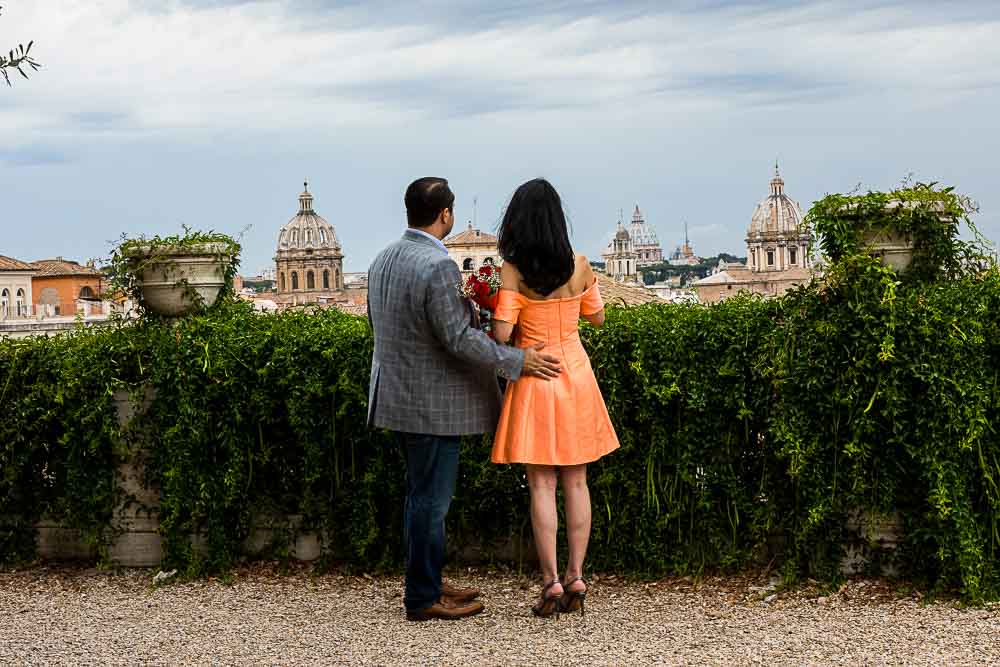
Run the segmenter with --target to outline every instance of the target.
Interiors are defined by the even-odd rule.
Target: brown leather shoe
[[[441,590],[441,596],[442,600],[449,603],[458,604],[469,602],[478,597],[480,593],[478,590],[471,588],[458,588],[442,581]]]
[[[478,601],[474,601],[462,604],[447,604],[439,601],[426,608],[419,610],[407,610],[405,618],[409,621],[425,621],[433,619],[452,620],[468,617],[481,613],[484,609],[483,604]]]

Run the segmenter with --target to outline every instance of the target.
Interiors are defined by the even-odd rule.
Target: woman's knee
[[[560,469],[560,479],[564,490],[574,491],[587,489],[586,465],[580,465],[576,466],[567,466]]]
[[[541,491],[548,492],[552,492],[557,488],[558,478],[555,468],[551,466],[529,465],[526,468],[528,486],[534,492]]]

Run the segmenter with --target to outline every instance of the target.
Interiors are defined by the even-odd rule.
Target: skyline
[[[934,4],[926,1],[762,2],[554,2],[540,9],[530,3],[342,2],[311,0],[108,0],[85,6],[66,0],[7,5],[0,19],[0,47],[31,40],[43,70],[0,91],[0,175],[3,179],[4,238],[0,253],[28,261],[59,255],[78,260],[106,256],[119,234],[171,234],[185,225],[239,235],[244,228],[243,274],[271,265],[278,231],[294,214],[303,179],[309,181],[319,214],[333,224],[344,248],[346,271],[358,271],[405,227],[401,193],[412,179],[426,175],[446,176],[457,194],[456,227],[471,219],[477,197],[479,228],[493,230],[513,189],[530,177],[548,177],[563,196],[577,249],[596,260],[613,232],[620,212],[638,204],[668,253],[682,241],[685,219],[698,254],[744,253],[743,238],[755,205],[765,197],[777,157],[788,194],[805,209],[828,192],[893,188],[908,176],[955,186],[982,205],[975,222],[990,240],[1000,239],[999,169],[992,159],[1000,144],[993,117],[1000,116],[999,8],[987,1]]]

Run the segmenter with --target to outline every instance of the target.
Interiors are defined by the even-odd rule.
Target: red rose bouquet
[[[496,308],[500,289],[502,283],[499,269],[490,263],[485,263],[478,271],[471,274],[462,287],[462,294],[473,302],[480,309],[480,320],[483,324],[483,329],[491,334],[490,320],[493,312]]]

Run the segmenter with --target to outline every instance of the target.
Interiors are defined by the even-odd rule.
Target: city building
[[[605,264],[605,273],[610,277],[621,282],[638,282],[638,266],[639,258],[632,243],[631,235],[620,218],[615,234],[611,242],[602,254],[602,258]]]
[[[665,301],[651,291],[638,284],[629,284],[623,283],[605,274],[596,273],[599,291],[606,306],[632,306],[650,303],[662,303]]]
[[[344,279],[345,289],[366,289],[368,286],[368,274],[366,270],[365,272],[346,272],[344,275]]]
[[[59,257],[51,259],[41,259],[30,264],[37,271],[31,279],[31,287],[34,297],[35,313],[49,317],[60,315],[105,315],[107,310],[100,297],[104,291],[104,278],[99,271],[91,265],[85,265]]]
[[[498,238],[494,235],[473,227],[473,223],[469,222],[467,228],[445,239],[444,244],[448,250],[448,254],[458,265],[464,277],[477,270],[487,262],[499,266],[500,262],[497,246]]]
[[[251,291],[258,294],[263,293],[270,293],[276,290],[276,273],[273,269],[268,272],[263,272],[257,275],[251,276],[240,276],[240,282],[243,292]],[[235,288],[235,279],[234,281],[234,290]]]
[[[633,250],[637,257],[637,264],[639,268],[663,262],[663,252],[657,234],[646,222],[637,203],[628,230]]]
[[[746,241],[748,250],[747,259],[750,272],[783,280],[777,275],[793,269],[808,269],[810,265],[808,249],[811,238],[803,223],[803,214],[800,205],[784,193],[784,182],[779,173],[776,162],[774,178],[770,182],[771,194],[759,204],[753,214]]]
[[[299,196],[299,212],[282,227],[279,233],[275,258],[277,278],[277,293],[282,300],[297,303],[313,302],[321,294],[329,294],[343,289],[343,257],[342,248],[333,226],[315,212],[313,205],[314,199],[305,183],[305,189]]]
[[[367,288],[345,287],[342,247],[333,226],[314,210],[314,199],[306,182],[304,190],[299,196],[299,212],[279,230],[275,258],[276,292],[254,295],[254,301],[261,299],[263,308],[270,308],[269,302],[276,304],[279,309],[301,306],[337,307],[351,312],[364,307],[367,301]]]
[[[659,297],[662,300],[673,303],[697,303],[698,299],[693,290],[687,287],[682,287],[682,276],[678,275],[669,277],[665,280],[650,284],[644,285],[645,289]]]
[[[0,255],[0,320],[17,319],[30,317],[32,313],[33,294],[32,287],[32,278],[38,271],[29,264],[16,259]]]
[[[702,261],[696,256],[690,243],[687,224],[685,221],[685,240],[683,246],[677,246],[674,251],[668,258],[668,262],[674,266],[690,266],[699,264]]]
[[[754,210],[745,240],[747,247],[747,265],[720,261],[715,273],[693,284],[701,303],[715,303],[743,290],[767,296],[778,296],[791,288],[809,281],[814,272],[808,249],[811,237],[803,222],[804,217],[800,205],[784,193],[784,184],[776,163],[774,176],[770,184],[770,193]]]
[[[79,326],[91,326],[107,323],[113,304],[100,302],[101,279],[96,270],[60,258],[29,263],[0,255],[0,339],[45,335],[56,335],[74,330]]]
[[[62,315],[93,315],[106,314],[108,310],[102,300],[104,285],[103,275],[91,265],[82,265],[77,262],[58,257],[36,261],[30,264],[36,271],[32,278],[33,304],[36,313],[48,317]]]

